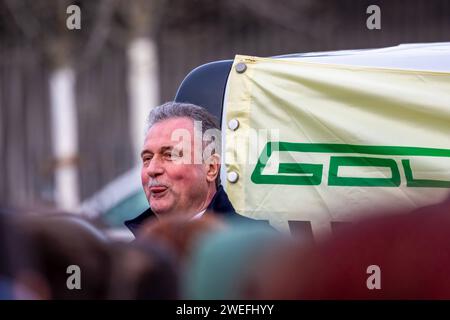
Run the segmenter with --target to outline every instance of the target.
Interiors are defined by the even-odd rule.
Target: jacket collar
[[[228,215],[236,213],[229,199],[222,186],[220,185],[211,201],[206,210],[207,212],[210,211],[220,215]],[[155,213],[149,208],[141,214],[135,218],[130,220],[125,221],[124,223],[132,233],[136,236],[137,231],[142,224],[150,219],[156,218]]]

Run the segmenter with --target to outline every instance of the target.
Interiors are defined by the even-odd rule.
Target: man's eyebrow
[[[167,151],[170,151],[175,147],[171,146],[164,146],[159,149],[160,154],[161,153],[163,153]],[[152,154],[154,153],[148,150],[143,150],[140,155],[142,156],[140,157],[142,157],[147,154]]]
[[[160,152],[163,153],[166,151],[171,151],[173,148],[173,146],[164,146],[160,148]]]
[[[141,157],[141,159],[144,155],[149,154],[151,153],[147,150],[143,150],[140,155]]]

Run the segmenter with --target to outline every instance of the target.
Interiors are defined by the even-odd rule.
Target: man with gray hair
[[[153,109],[150,113],[148,121],[148,127],[141,155],[142,163],[141,180],[150,208],[136,218],[125,222],[126,226],[135,234],[139,227],[150,218],[155,217],[159,219],[169,216],[179,215],[192,220],[200,217],[206,212],[234,218],[234,220],[245,221],[253,220],[237,214],[219,181],[220,161],[220,144],[221,140],[219,126],[215,118],[202,107],[186,103],[168,102]]]

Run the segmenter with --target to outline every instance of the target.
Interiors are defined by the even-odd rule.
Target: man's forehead
[[[178,117],[176,118],[172,118],[155,123],[147,132],[147,136],[151,135],[155,135],[166,134],[171,135],[175,130],[180,129],[186,129],[190,131],[193,130],[193,120],[189,118],[185,117]]]
[[[153,125],[148,131],[145,138],[144,142],[144,146],[151,146],[159,148],[165,146],[163,147],[176,146],[179,142],[180,136],[184,136],[187,134],[193,134],[193,123],[192,119],[188,118],[172,118],[170,119],[164,120]]]

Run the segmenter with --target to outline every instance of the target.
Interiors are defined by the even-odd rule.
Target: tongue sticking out
[[[157,186],[159,187],[150,187],[150,190],[152,194],[159,194],[167,190],[167,188],[165,187],[161,187]]]

